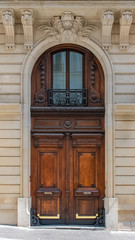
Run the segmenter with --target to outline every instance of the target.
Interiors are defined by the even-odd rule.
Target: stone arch
[[[30,197],[30,180],[29,182],[30,174],[30,148],[31,150],[30,143],[31,143],[30,138],[30,133],[31,125],[30,121],[31,119],[30,115],[31,95],[31,75],[33,67],[35,63],[42,53],[51,47],[55,46],[59,44],[68,43],[76,44],[86,48],[92,52],[98,59],[102,66],[105,78],[105,107],[106,111],[105,118],[105,170],[106,192],[106,199],[113,199],[113,160],[113,125],[113,72],[111,62],[108,53],[103,50],[97,43],[90,39],[77,40],[76,42],[72,41],[56,41],[48,39],[43,39],[36,43],[34,47],[27,55],[23,64],[22,69],[22,74],[21,83],[22,89],[21,93],[22,109],[22,167],[23,165],[22,172],[22,196],[25,200],[25,206],[27,201]],[[29,225],[29,214],[26,214],[27,216],[26,224],[24,225]],[[105,201],[107,202],[106,207],[109,201]]]

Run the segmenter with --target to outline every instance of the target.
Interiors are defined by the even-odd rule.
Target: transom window
[[[52,54],[52,68],[53,72],[52,75],[53,89],[82,89],[83,87],[83,54],[76,52],[71,51],[69,50],[65,50],[67,51],[63,51]]]

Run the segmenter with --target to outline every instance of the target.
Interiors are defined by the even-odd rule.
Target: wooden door
[[[105,111],[104,104],[104,75],[101,64],[93,53],[86,49],[80,46],[72,44],[61,44],[49,49],[41,55],[35,64],[32,72],[31,83],[31,113],[32,131],[31,174],[31,187],[32,209],[35,209],[33,218],[41,224],[95,224],[96,219],[99,217],[100,211],[103,207],[103,200],[105,191],[104,162],[104,115]]]
[[[55,134],[53,133],[33,134],[32,141],[33,141],[32,148],[32,170],[31,174],[32,182],[31,186],[32,200],[32,208],[36,209],[37,218],[38,217],[41,224],[94,224],[95,220],[99,215],[100,211],[103,207],[104,187],[104,136],[101,134],[84,134],[64,132],[64,133]]]

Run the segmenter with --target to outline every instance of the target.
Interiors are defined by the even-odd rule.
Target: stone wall
[[[24,184],[24,171],[30,172],[26,168],[30,163],[27,165],[24,164],[25,158],[25,151],[23,141],[23,130],[24,106],[25,100],[22,93],[25,92],[22,73],[22,70],[27,56],[32,50],[25,49],[24,44],[24,33],[21,21],[21,13],[20,9],[33,9],[35,22],[33,22],[34,38],[33,50],[38,44],[41,39],[46,39],[46,35],[36,27],[42,24],[46,24],[50,18],[56,15],[60,15],[65,11],[70,11],[77,15],[83,16],[87,19],[89,24],[95,25],[98,29],[90,38],[101,50],[103,45],[102,38],[102,28],[101,17],[104,9],[102,5],[92,1],[87,2],[83,5],[75,3],[72,6],[68,3],[63,4],[57,3],[52,7],[51,2],[46,4],[42,2],[42,8],[40,2],[28,4],[21,2],[19,8],[14,1],[10,1],[10,8],[14,9],[16,22],[15,23],[15,49],[7,49],[5,45],[5,30],[2,21],[2,13],[5,9],[9,8],[8,1],[0,2],[0,214],[3,218],[0,218],[0,224],[17,224],[17,198],[30,197],[30,192],[25,195],[23,189],[27,187]],[[111,89],[113,106],[112,114],[113,132],[111,136],[112,140],[112,153],[108,151],[107,155],[112,154],[111,170],[112,178],[112,194],[108,197],[118,198],[119,221],[134,221],[135,217],[135,66],[135,27],[134,14],[129,37],[129,45],[127,49],[121,50],[119,46],[120,42],[120,27],[119,20],[122,9],[135,8],[134,4],[125,6],[121,5],[120,1],[114,4],[111,0],[110,8],[115,12],[114,17],[114,22],[112,28],[111,40],[108,51],[102,50],[110,61],[113,72]],[[109,191],[108,174],[106,169],[106,185],[108,183],[107,196]],[[51,46],[51,38],[48,41],[48,47]],[[105,2],[105,10],[109,7]],[[109,84],[106,76],[106,85]],[[29,184],[29,178],[26,182]],[[31,81],[29,76],[28,81]],[[89,44],[89,41],[85,41]]]

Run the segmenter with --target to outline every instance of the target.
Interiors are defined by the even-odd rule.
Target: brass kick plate
[[[40,216],[40,214],[37,214],[38,218],[41,219],[60,219],[60,214],[58,214],[55,216]]]
[[[98,215],[97,213],[95,216],[79,216],[77,213],[76,215],[76,219],[95,219],[99,216]]]

